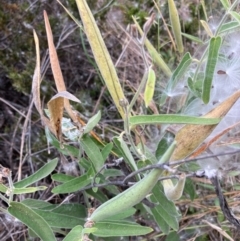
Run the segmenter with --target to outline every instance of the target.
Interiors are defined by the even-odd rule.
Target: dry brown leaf
[[[40,94],[41,74],[40,63],[40,55],[39,40],[37,35],[35,31],[33,31],[35,44],[36,52],[36,65],[33,77],[32,88],[33,100],[36,108],[40,115],[41,119],[43,125],[48,127],[52,133],[53,132],[54,132],[50,123],[49,119],[45,116],[44,115],[41,105]]]
[[[180,129],[180,130],[176,135],[175,139],[177,143],[177,146],[171,158],[172,161],[182,159],[190,155],[207,137],[213,130],[217,125],[187,125]],[[219,118],[224,117],[231,108],[235,102],[239,99],[240,95],[240,91],[237,91],[232,95],[204,116],[202,117],[205,118]]]
[[[49,48],[49,54],[51,65],[52,70],[55,82],[58,92],[66,91],[66,89],[62,73],[59,62],[55,46],[53,41],[53,37],[50,25],[46,11],[44,11],[44,16],[45,24],[47,35],[48,44]],[[65,98],[64,101],[64,106],[69,115],[74,122],[77,122],[77,120],[76,116],[72,110],[68,99]]]
[[[47,35],[48,44],[49,48],[49,54],[51,65],[52,70],[54,78],[58,92],[65,91],[66,91],[65,83],[64,82],[63,77],[59,63],[57,54],[53,40],[53,37],[49,21],[46,11],[44,11],[44,16],[45,24]]]
[[[64,98],[60,96],[56,96],[56,95],[47,103],[49,111],[51,125],[55,135],[61,143],[62,141],[62,130],[61,125],[63,114],[64,102]]]

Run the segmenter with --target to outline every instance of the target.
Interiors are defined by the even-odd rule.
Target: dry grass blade
[[[226,233],[227,232],[223,230],[219,227],[205,220],[202,221],[214,229],[226,238],[231,241],[235,241]]]
[[[43,114],[42,107],[41,108],[40,92],[41,74],[40,59],[40,55],[39,40],[37,35],[35,31],[35,29],[33,32],[35,44],[36,52],[36,65],[33,77],[32,87],[33,99],[35,106],[42,118]]]
[[[27,135],[28,129],[28,125],[30,121],[30,118],[33,105],[34,101],[32,100],[30,105],[28,111],[26,118],[24,122],[21,138],[20,155],[19,160],[20,158],[19,162],[18,171],[18,181],[22,180],[21,179],[23,159],[23,151],[25,143],[25,138]]]
[[[51,131],[52,132],[54,132],[54,130],[53,130],[49,120],[46,116],[45,118],[41,105],[40,94],[41,74],[40,59],[40,55],[39,40],[37,35],[35,31],[33,31],[35,44],[36,52],[36,65],[33,77],[32,87],[33,101],[37,110],[39,113],[41,118],[42,124],[48,127]]]

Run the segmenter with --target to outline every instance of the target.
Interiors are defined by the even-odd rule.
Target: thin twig
[[[218,197],[221,209],[223,213],[227,220],[231,223],[237,228],[239,229],[240,227],[240,221],[235,217],[231,211],[225,198],[222,192],[218,176],[217,175],[211,178],[210,179],[215,188],[216,194]]]

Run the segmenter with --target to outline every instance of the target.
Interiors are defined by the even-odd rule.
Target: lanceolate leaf
[[[230,1],[228,0],[220,0],[224,8],[227,10],[230,8]]]
[[[153,231],[152,228],[142,226],[135,223],[128,222],[124,221],[120,222],[116,221],[109,221],[111,222],[106,221],[104,222],[99,222],[94,225],[94,228],[98,228],[97,229],[93,234],[99,237],[108,237],[127,236],[131,236],[144,235],[149,233]]]
[[[204,103],[206,104],[209,102],[210,98],[210,94],[212,87],[212,81],[216,64],[217,63],[218,55],[222,40],[220,36],[216,37],[213,37],[210,41],[208,56],[206,65],[204,81],[203,82],[203,89],[202,98]]]
[[[42,191],[47,189],[47,187],[45,186],[36,186],[38,187],[34,187],[18,188],[14,188],[13,193],[16,194],[20,194],[33,193],[37,191]]]
[[[114,137],[113,140],[115,145],[117,146],[118,150],[119,151],[121,152],[121,156],[123,157],[125,161],[131,168],[131,170],[136,171],[138,169],[135,161],[127,145],[123,139],[122,137],[116,138],[118,137]]]
[[[159,187],[159,185],[156,185],[153,189],[153,193],[151,197],[151,199],[154,203],[158,203],[158,204],[155,208],[155,209],[158,213],[169,226],[173,229],[177,231],[178,229],[178,219],[180,216],[176,209],[176,208],[173,202],[167,199],[166,197]]]
[[[104,161],[104,160],[100,151],[98,147],[91,138],[88,134],[84,134],[80,141],[81,146],[85,152],[95,168],[96,173],[97,172],[103,167]]]
[[[88,172],[85,174],[79,177],[77,177],[56,187],[52,189],[52,192],[55,193],[59,194],[75,192],[88,185],[91,183],[93,174],[92,168],[90,168]]]
[[[152,100],[154,93],[155,88],[156,76],[154,71],[151,67],[149,70],[148,77],[144,93],[144,99],[145,105],[147,108]]]
[[[52,173],[52,172],[56,167],[58,162],[58,158],[55,158],[46,164],[33,174],[30,176],[16,183],[14,183],[14,187],[17,188],[23,188],[28,186],[42,179]]]
[[[84,134],[87,134],[88,133],[97,125],[101,118],[101,113],[99,110],[97,114],[96,114],[88,120],[88,122],[84,128]]]
[[[181,61],[178,66],[173,73],[171,79],[169,83],[169,86],[172,87],[176,85],[177,84],[177,80],[179,80],[184,74],[190,65],[192,61],[192,58],[189,52],[187,52],[183,57]]]
[[[210,118],[194,117],[181,115],[169,114],[161,114],[157,115],[146,115],[134,116],[130,117],[130,125],[132,126],[146,124],[157,124],[161,123],[172,124],[196,124],[209,125],[213,125],[219,123],[220,119],[216,118]]]
[[[175,39],[178,51],[181,53],[184,51],[183,42],[182,43],[181,28],[180,21],[177,9],[173,0],[168,0],[169,11],[170,19],[172,27],[172,29]]]
[[[240,14],[234,11],[230,11],[230,14],[234,17],[236,21],[240,24]]]
[[[74,227],[80,224],[80,225],[84,225],[85,220],[84,218],[76,217],[66,214],[57,213],[55,212],[42,210],[36,209],[34,211],[39,215],[47,222],[50,227],[65,228],[69,229]]]
[[[187,52],[183,57],[181,61],[178,66],[173,73],[169,81],[168,82],[166,89],[166,92],[170,91],[175,87],[177,83],[183,76],[190,65],[192,61],[192,59],[190,53]],[[167,96],[168,98],[167,94],[163,93],[161,98],[160,103],[162,105],[166,102]]]
[[[45,220],[30,208],[21,203],[17,202],[11,202],[8,211],[10,214],[18,219],[27,226],[43,241],[56,241],[55,237],[52,230],[51,229]]]
[[[80,15],[84,26],[84,30],[87,36],[89,42],[96,62],[98,66],[102,76],[110,93],[117,108],[123,119],[125,115],[123,108],[120,106],[120,102],[125,99],[118,77],[113,63],[103,40],[99,30],[96,24],[93,16],[85,0],[76,0]]]
[[[239,22],[237,21],[233,21],[226,23],[222,25],[219,31],[219,34],[222,34],[228,32],[232,32],[238,29],[239,27]]]

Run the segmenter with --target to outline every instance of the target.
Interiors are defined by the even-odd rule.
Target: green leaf
[[[127,236],[131,236],[144,235],[149,233],[153,231],[153,229],[151,228],[142,226],[135,223],[128,222],[124,221],[120,222],[114,221],[109,222],[105,221],[106,222],[99,222],[95,223],[93,227],[98,229],[92,234],[99,237],[108,237]]]
[[[92,197],[93,197],[98,200],[102,203],[106,202],[107,200],[108,202],[108,199],[101,191],[95,192],[91,189],[87,189],[89,190],[86,190],[86,193]]]
[[[184,189],[184,193],[187,193],[190,197],[191,201],[193,201],[196,195],[195,188],[192,180],[190,179],[186,179],[185,187]]]
[[[196,97],[201,98],[202,94],[202,87],[203,79],[204,77],[202,76],[203,78],[201,78],[201,76],[203,73],[199,73],[197,76],[197,77],[196,81],[193,81],[193,80],[190,76],[187,81],[188,85],[188,86],[191,91]]]
[[[52,204],[41,200],[31,199],[26,199],[21,202],[22,203],[32,209],[37,209],[54,213],[63,214],[61,215],[66,215],[78,218],[85,218],[87,214],[86,209],[83,205],[77,203],[59,204]]]
[[[0,192],[5,193],[7,192],[8,188],[8,187],[1,183],[0,184]]]
[[[123,137],[114,137],[113,140],[114,144],[117,146],[118,150],[119,151],[121,152],[121,156],[123,157],[125,161],[131,168],[131,170],[135,171],[138,170],[137,166],[133,157],[127,145],[123,139],[121,138]]]
[[[48,211],[37,209],[33,210],[39,215],[47,222],[50,227],[65,228],[69,229],[74,227],[78,225],[84,225],[85,221],[85,217],[83,218],[75,217],[68,214],[56,213],[57,212]]]
[[[37,191],[47,190],[46,189],[48,188],[45,186],[37,186],[39,187],[35,187],[19,188],[14,188],[13,193],[16,194],[22,194],[33,193]]]
[[[85,218],[87,214],[87,212],[85,206],[82,205],[77,203],[70,203],[66,204],[60,204],[62,205],[56,204],[52,205],[52,208],[50,209],[50,207],[44,208],[42,209],[46,210],[51,210],[51,213],[52,212],[66,215],[79,218]]]
[[[75,177],[76,179],[76,177],[68,175],[61,173],[58,173],[51,175],[52,180],[59,182],[60,182],[64,183],[74,179]]]
[[[169,83],[171,87],[175,86],[176,85],[178,80],[181,79],[186,72],[190,65],[192,61],[192,58],[189,52],[186,52],[181,61],[173,73],[173,74]]]
[[[228,10],[230,7],[231,6],[229,0],[220,0],[225,10]]]
[[[174,139],[174,135],[171,133],[170,132],[166,132],[165,134],[158,144],[155,155],[157,159],[158,160],[162,159],[161,158],[164,154],[167,149],[170,145],[171,143]]]
[[[190,65],[192,61],[192,57],[191,57],[190,53],[187,52],[183,57],[177,68],[176,68],[167,84],[166,91],[167,92],[171,91],[176,85],[177,83],[183,76],[186,72]],[[165,102],[167,98],[167,94],[163,93],[162,97],[161,98],[160,103],[162,106]]]
[[[113,143],[111,142],[104,146],[103,150],[102,148],[102,152],[101,152],[103,157],[103,161],[104,159],[105,161],[111,152],[113,147]]]
[[[112,168],[110,169],[106,169],[104,172],[104,176],[105,178],[112,177],[123,176],[125,175],[122,170]]]
[[[146,84],[146,85],[144,93],[144,100],[146,108],[148,107],[152,100],[154,94],[155,88],[156,76],[154,70],[151,68],[149,68],[148,77]]]
[[[80,144],[83,149],[88,157],[91,161],[94,167],[96,172],[100,171],[104,164],[104,160],[102,155],[98,147],[90,137],[90,136],[86,134],[85,136],[84,134],[80,141]]]
[[[26,199],[21,202],[21,203],[29,207],[30,208],[45,208],[50,206],[51,207],[54,205],[45,201],[34,199]]]
[[[65,193],[69,193],[73,192],[78,191],[82,188],[90,184],[92,180],[93,175],[94,176],[92,168],[90,168],[87,173],[79,177],[77,177],[56,187],[52,189],[52,193],[62,194]]]
[[[58,158],[55,158],[46,164],[33,174],[30,176],[16,183],[14,183],[14,187],[17,188],[23,188],[28,186],[44,178],[50,174],[56,167],[58,162]]]
[[[176,232],[172,232],[166,237],[165,241],[180,241],[179,234]]]
[[[222,34],[227,32],[229,33],[235,31],[239,28],[239,23],[236,21],[233,21],[226,23],[222,25],[219,31],[219,34]]]
[[[95,183],[98,184],[100,183],[100,177],[95,177]],[[98,187],[92,187],[93,192],[97,193],[96,192],[98,191]],[[93,182],[92,183],[93,185]]]
[[[153,193],[151,197],[150,196],[151,201],[155,203],[157,202],[158,204],[155,208],[169,226],[176,231],[179,229],[178,219],[180,216],[176,209],[176,207],[173,202],[167,199],[165,195],[162,191],[158,183],[153,189]]]
[[[81,170],[83,169],[88,170],[90,169],[88,168],[93,168],[93,167],[92,163],[88,160],[86,158],[82,157],[82,159],[81,157],[78,163]]]
[[[160,229],[164,234],[168,234],[169,233],[169,229],[170,229],[168,224],[167,223],[163,218],[159,212],[159,208],[155,207],[151,209],[151,211],[153,215],[155,221]],[[154,200],[154,197],[152,197],[151,200]]]
[[[82,235],[83,227],[79,225],[77,226],[75,226],[67,235],[63,240],[64,241],[82,241]]]
[[[18,202],[11,202],[8,211],[11,215],[18,219],[27,226],[34,231],[35,234],[43,241],[56,241],[55,237],[52,230],[44,219],[31,209],[23,204]]]
[[[183,36],[189,39],[194,42],[201,44],[203,44],[203,41],[199,38],[189,34],[183,33],[182,32],[182,36]]]
[[[145,115],[131,116],[130,119],[130,125],[132,126],[146,124],[161,124],[159,123],[168,124],[191,124],[210,125],[214,125],[220,122],[220,118],[209,118],[195,117],[183,115],[167,114],[160,114],[158,115]]]
[[[205,75],[203,83],[203,88],[202,99],[205,104],[206,104],[209,102],[210,98],[210,94],[212,87],[212,81],[216,64],[217,63],[218,55],[222,40],[220,36],[216,37],[211,38],[209,48],[208,55],[205,72]]]
[[[184,49],[183,43],[182,41],[181,30],[181,26],[178,11],[176,7],[175,2],[172,0],[168,0],[169,14],[172,29],[175,40],[177,46],[177,50],[181,53],[183,53]]]
[[[144,150],[144,157],[146,157],[141,160],[146,163],[148,161],[149,161],[149,165],[154,164],[155,164],[159,161],[156,158],[156,157],[153,152],[152,149],[145,145],[143,147],[142,143],[139,143],[137,146],[138,149],[140,150]],[[140,168],[139,161],[137,163],[138,169]]]
[[[96,114],[88,120],[88,122],[84,128],[83,134],[87,134],[88,133],[97,125],[101,118],[101,112],[99,111],[98,110],[97,114]]]
[[[229,12],[238,23],[239,25],[240,23],[240,17],[239,13],[238,13],[234,11],[231,11]]]
[[[195,93],[194,83],[192,78],[190,77],[189,76],[187,81],[189,89],[194,93]]]

